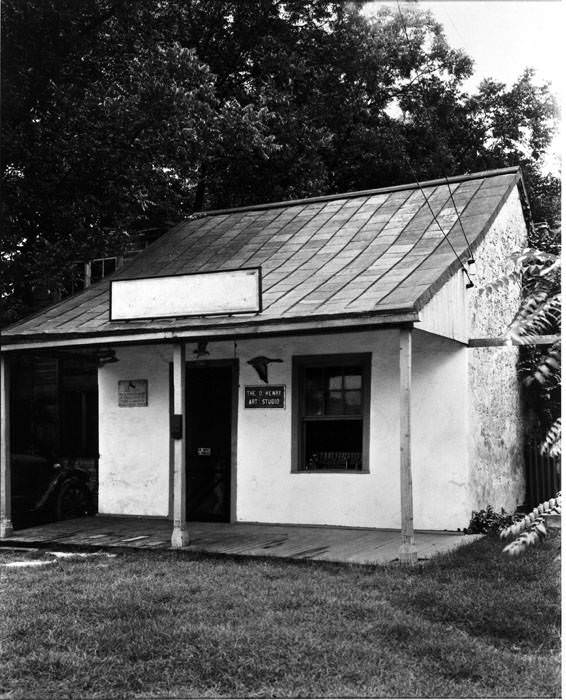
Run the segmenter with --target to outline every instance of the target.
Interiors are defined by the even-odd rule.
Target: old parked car
[[[95,513],[93,497],[88,485],[89,475],[87,471],[67,464],[50,461],[40,456],[32,455],[12,454],[12,515],[15,527],[23,527],[40,522],[69,519]]]

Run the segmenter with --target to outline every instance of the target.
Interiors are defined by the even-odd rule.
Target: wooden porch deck
[[[256,557],[272,557],[367,565],[385,564],[397,560],[400,543],[400,531],[367,529],[238,523],[208,523],[192,522],[188,524],[191,543],[180,551]],[[0,547],[25,546],[78,548],[95,550],[111,548],[169,551],[172,523],[165,519],[100,516],[58,522],[15,531],[10,537],[0,541]],[[415,536],[418,558],[422,560],[472,541],[477,537],[453,532],[417,532]]]

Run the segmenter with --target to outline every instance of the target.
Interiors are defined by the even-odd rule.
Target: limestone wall
[[[511,511],[523,502],[525,485],[522,446],[521,412],[517,371],[518,349],[514,347],[488,347],[484,348],[469,348],[469,478],[473,508],[480,509],[490,505]],[[475,253],[477,273],[474,289],[470,290],[468,311],[471,338],[503,336],[518,307],[520,299],[520,285],[516,283],[495,293],[479,295],[478,290],[502,275],[509,269],[509,254],[525,246],[527,233],[517,188],[516,187],[497,217],[489,233]]]

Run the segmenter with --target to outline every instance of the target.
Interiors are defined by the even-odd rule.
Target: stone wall
[[[503,347],[469,348],[469,425],[470,483],[473,509],[485,508],[488,504],[511,511],[523,502],[525,485],[523,451],[523,438],[519,386],[517,375],[518,347]],[[475,253],[477,273],[475,288],[471,290],[468,308],[471,338],[503,336],[518,307],[520,299],[520,285],[516,283],[497,292],[480,294],[478,290],[503,275],[509,268],[509,255],[525,246],[527,232],[518,192],[516,187],[499,213],[488,234]]]

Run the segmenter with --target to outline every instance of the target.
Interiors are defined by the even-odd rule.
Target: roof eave
[[[262,320],[219,324],[215,326],[197,325],[150,330],[144,329],[121,330],[113,332],[96,331],[91,333],[59,333],[25,334],[3,336],[1,348],[2,352],[22,350],[84,345],[106,345],[173,342],[178,340],[205,339],[229,340],[238,338],[332,332],[348,332],[411,324],[419,321],[419,315],[414,309],[408,308],[383,311],[310,318],[297,318]]]

